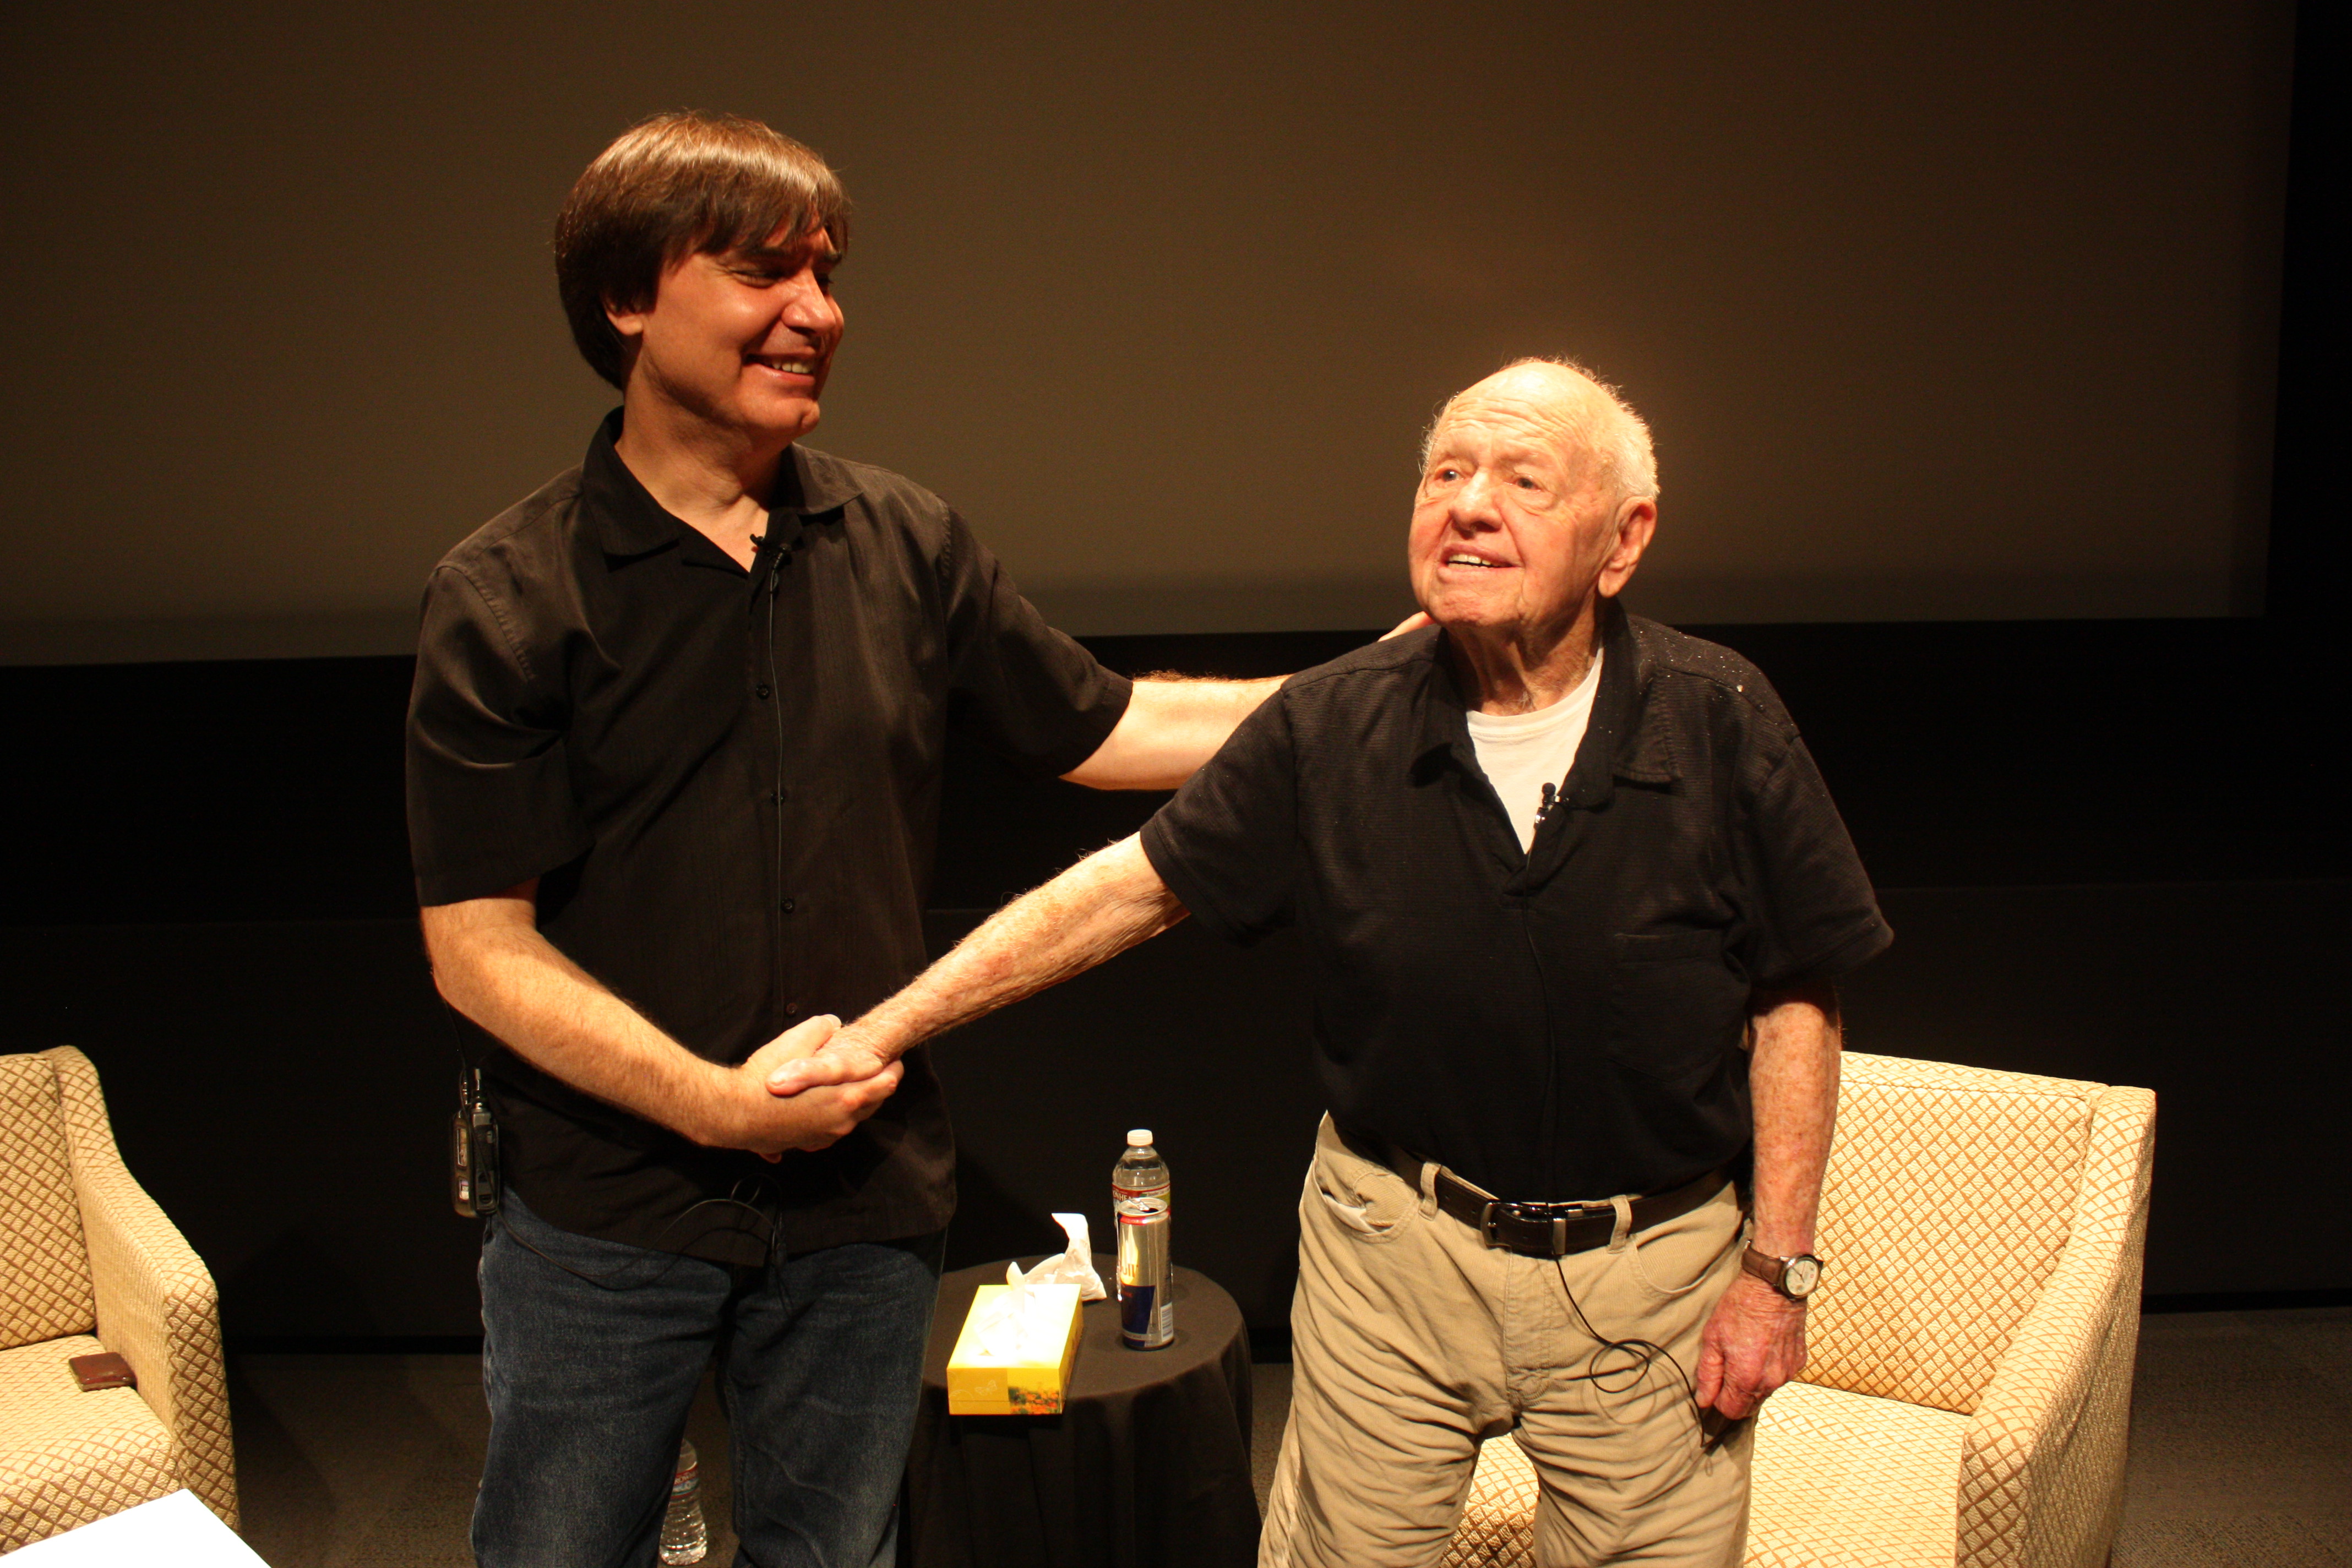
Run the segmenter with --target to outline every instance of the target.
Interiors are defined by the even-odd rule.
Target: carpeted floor
[[[2352,1308],[2151,1316],[2143,1322],[2125,1525],[2115,1553],[2115,1568],[2300,1568],[2352,1562]],[[273,1568],[459,1568],[470,1563],[466,1529],[487,1426],[475,1358],[466,1356],[243,1354],[231,1359],[231,1383],[247,1541]],[[688,1429],[702,1456],[715,1565],[730,1563],[724,1426],[707,1391]],[[1263,1496],[1289,1397],[1286,1365],[1256,1368],[1257,1479]]]
[[[2115,1552],[2115,1568],[2296,1568],[2352,1563],[2352,1307],[2252,1312],[2181,1313],[2143,1319],[2124,1525]]]

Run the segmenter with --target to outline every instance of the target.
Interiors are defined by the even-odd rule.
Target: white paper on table
[[[181,1490],[16,1550],[10,1568],[151,1568],[163,1563],[176,1568],[268,1568],[263,1560],[187,1489]]]
[[[1064,1230],[1067,1244],[1064,1252],[1043,1260],[1021,1278],[1032,1282],[1070,1283],[1080,1286],[1080,1300],[1087,1301],[1106,1300],[1107,1291],[1092,1260],[1088,1223],[1085,1215],[1055,1213],[1052,1216]]]

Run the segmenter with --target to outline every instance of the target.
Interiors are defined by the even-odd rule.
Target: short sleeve
[[[1248,943],[1294,920],[1303,868],[1297,829],[1296,748],[1286,692],[1255,709],[1223,746],[1142,828],[1141,845],[1155,871],[1195,920],[1229,941]]]
[[[572,787],[564,742],[567,710],[547,670],[534,670],[496,608],[463,570],[445,564],[429,580],[406,729],[406,808],[419,902],[428,907],[488,896],[566,864],[590,846]]]
[[[1746,795],[1736,843],[1751,906],[1747,960],[1752,984],[1765,989],[1836,977],[1883,952],[1893,940],[1857,853],[1808,749],[1792,732]]]
[[[953,718],[1013,763],[1044,777],[1067,773],[1091,756],[1116,726],[1129,702],[1132,682],[1108,669],[1070,637],[1049,626],[960,517],[950,512],[939,572],[944,598]]]

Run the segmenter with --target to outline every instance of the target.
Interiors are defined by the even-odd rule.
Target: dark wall
[[[1999,0],[1619,6],[1517,0],[1302,7],[1235,0],[1084,10],[1033,0],[971,5],[316,3],[15,5],[0,68],[0,295],[16,301],[0,435],[0,659],[52,662],[401,651],[421,578],[455,537],[572,462],[607,395],[571,351],[551,289],[548,236],[562,195],[600,146],[646,112],[688,104],[768,118],[838,163],[857,208],[842,290],[850,322],[816,444],[916,475],[971,516],[1055,620],[1079,631],[1276,630],[1392,623],[1413,436],[1439,399],[1512,356],[1568,352],[1601,367],[1658,426],[1667,524],[1644,569],[1652,601],[1672,617],[1754,620],[2213,614],[2257,607],[2293,0]]]
[[[1896,948],[1847,987],[1854,1047],[2155,1087],[2164,1109],[2148,1289],[2170,1294],[2352,1287],[2352,1252],[2323,1166],[2352,1071],[2321,977],[2351,934],[2352,859],[2319,733],[2343,714],[2286,628],[2259,621],[1702,628],[1759,660],[1805,726],[1899,931]],[[425,972],[410,910],[398,782],[406,660],[352,659],[0,670],[0,702],[23,762],[0,779],[0,814],[22,827],[9,851],[0,1047],[82,1045],[103,1072],[126,1157],[221,1276],[233,1335],[450,1336],[472,1331],[471,1226],[446,1212],[440,1142],[455,1056]],[[1184,1256],[1233,1288],[1264,1337],[1281,1333],[1297,1180],[1319,1106],[1307,1049],[1303,955],[1282,939],[1241,952],[1182,928],[1097,972],[972,1027],[941,1047],[963,1146],[957,1261],[1044,1247],[1053,1208],[1103,1209],[1103,1182],[1125,1127],[1160,1129],[1184,1186]],[[944,814],[933,935],[947,942],[990,907],[1140,821],[1160,799],[1024,783],[982,752],[957,752]],[[1302,667],[1355,639],[1304,636],[1097,640],[1109,663],[1242,674]]]
[[[2249,879],[2338,875],[2345,864],[2346,829],[2335,812],[2330,724],[2344,704],[2315,643],[2273,621],[2216,620],[1693,626],[1756,659],[1797,716],[1882,887]],[[0,704],[18,761],[0,779],[0,809],[26,829],[12,847],[1,923],[26,927],[392,917],[413,909],[401,795],[401,726],[412,661],[375,658],[0,668]],[[934,907],[988,907],[1057,871],[1074,853],[1139,826],[1159,799],[1026,783],[981,751],[957,750],[943,814]],[[1243,675],[1285,673],[1333,657],[1372,633],[1203,635],[1084,639],[1114,668]]]

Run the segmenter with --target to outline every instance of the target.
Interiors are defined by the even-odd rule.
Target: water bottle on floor
[[[1131,1348],[1149,1350],[1169,1346],[1175,1337],[1172,1293],[1172,1260],[1170,1247],[1171,1182],[1168,1167],[1153,1146],[1150,1130],[1139,1128],[1128,1133],[1128,1147],[1114,1170],[1113,1184],[1118,1241],[1117,1273],[1122,1342]]]
[[[672,1481],[668,1504],[662,1524],[659,1544],[659,1561],[671,1568],[700,1563],[708,1552],[708,1532],[699,1500],[698,1458],[691,1441],[682,1441]]]

